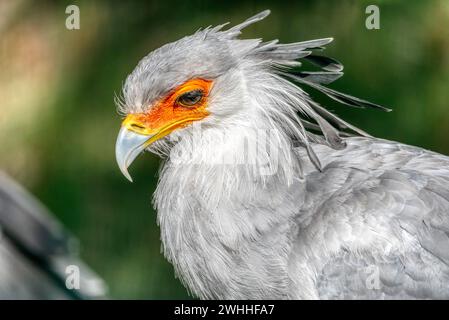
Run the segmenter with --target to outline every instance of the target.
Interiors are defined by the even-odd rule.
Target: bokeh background
[[[24,185],[44,203],[81,242],[81,256],[106,280],[113,298],[186,298],[188,293],[175,278],[173,270],[160,253],[159,231],[151,204],[151,196],[156,186],[159,161],[155,156],[147,154],[139,158],[130,170],[136,182],[129,184],[115,165],[114,145],[120,122],[114,104],[114,94],[119,93],[124,79],[141,57],[157,47],[191,33],[199,28],[230,21],[233,25],[266,8],[273,10],[269,18],[245,30],[243,37],[260,37],[288,42],[333,36],[336,41],[327,48],[327,53],[345,64],[345,76],[331,87],[394,108],[391,113],[370,110],[348,109],[316,95],[316,99],[347,120],[377,136],[420,146],[449,155],[449,0],[415,1],[408,0],[374,1],[255,1],[251,2],[231,1],[221,3],[215,1],[54,1],[0,0],[0,168]],[[67,30],[65,26],[65,7],[70,4],[78,4],[81,14],[81,30]],[[365,7],[373,3],[380,7],[380,30],[366,30],[365,25]]]

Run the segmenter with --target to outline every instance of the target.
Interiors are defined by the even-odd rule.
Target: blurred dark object
[[[16,183],[0,171],[0,299],[91,299],[105,297],[105,286],[102,280],[96,275],[78,258],[77,249],[77,240],[66,231],[49,213],[40,203]],[[71,276],[77,276],[72,270],[79,271],[79,288],[67,289],[66,280]]]

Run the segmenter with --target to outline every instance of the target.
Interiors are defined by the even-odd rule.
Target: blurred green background
[[[266,40],[278,38],[283,43],[331,36],[336,39],[325,52],[344,63],[346,75],[331,87],[394,108],[392,113],[352,109],[336,105],[321,97],[316,99],[341,116],[376,136],[420,146],[449,155],[449,0],[423,1],[290,1],[283,4],[279,1],[228,2],[196,1],[50,1],[1,0],[0,8],[0,168],[29,188],[82,242],[81,256],[108,282],[111,298],[185,298],[188,294],[174,276],[173,270],[160,253],[159,231],[151,204],[151,196],[156,186],[159,161],[155,156],[147,154],[139,158],[130,170],[136,182],[129,184],[116,167],[113,145],[121,122],[114,105],[114,94],[119,92],[125,78],[141,57],[158,47],[204,27],[230,21],[233,25],[266,8],[273,10],[269,18],[245,30],[243,37],[262,37]],[[65,7],[70,4],[78,4],[81,14],[81,29],[72,31],[65,28]],[[381,30],[366,30],[365,25],[365,7],[376,3],[380,8]]]

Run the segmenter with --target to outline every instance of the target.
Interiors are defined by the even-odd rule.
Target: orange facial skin
[[[209,115],[207,108],[207,102],[209,93],[212,86],[212,81],[198,78],[189,80],[176,88],[152,107],[149,112],[143,113],[129,114],[122,123],[127,129],[140,134],[152,136],[147,143],[149,144],[167,135],[174,130],[178,128],[183,127],[195,121],[200,120]],[[195,90],[201,90],[203,93],[203,98],[194,105],[187,107],[182,105],[177,101],[180,96],[186,93]]]

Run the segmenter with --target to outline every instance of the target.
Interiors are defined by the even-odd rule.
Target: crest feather
[[[226,31],[229,35],[231,37],[236,37],[241,34],[241,30],[249,26],[250,25],[260,21],[267,17],[271,12],[270,10],[265,10],[249,18],[243,22],[231,28]]]

